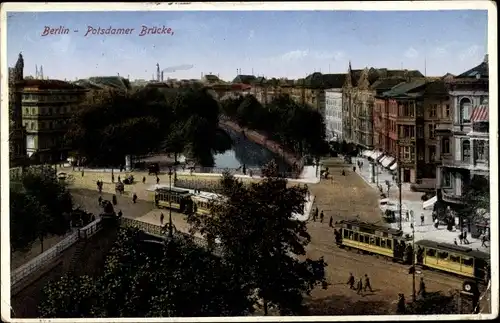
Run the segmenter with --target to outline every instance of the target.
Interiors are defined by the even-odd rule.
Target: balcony
[[[451,134],[453,127],[451,123],[437,123],[436,126],[435,131],[436,135],[443,134],[447,134],[447,133]]]
[[[443,166],[455,168],[466,169],[472,172],[480,174],[489,173],[489,161],[482,161],[476,160],[475,163],[472,159],[468,160],[455,160],[451,154],[442,154],[441,156],[442,164]]]

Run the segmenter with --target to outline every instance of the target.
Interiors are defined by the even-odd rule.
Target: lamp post
[[[399,192],[399,230],[402,230],[402,186],[401,175],[401,171],[400,144],[399,139],[397,142],[398,157],[397,155],[397,181]]]
[[[172,198],[172,184],[171,179],[173,172],[172,174],[172,169],[173,168],[169,167],[169,173],[168,171],[169,181],[169,189],[170,193],[169,200],[169,214],[168,233],[168,237],[171,238],[172,238],[173,234],[172,217],[172,204],[171,206]]]
[[[412,284],[413,282],[412,289],[412,297],[414,302],[416,299],[416,281],[415,283],[416,277],[416,267],[415,269],[416,264],[415,259],[416,255],[415,240],[415,219],[413,210],[410,210],[410,214],[412,221],[412,269],[413,267],[412,274]]]

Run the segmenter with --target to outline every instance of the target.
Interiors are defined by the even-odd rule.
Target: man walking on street
[[[321,211],[320,216],[320,221],[322,224],[324,219],[324,215],[323,211]]]
[[[363,285],[362,280],[362,278],[360,278],[357,284],[357,294],[361,294],[362,292]]]
[[[160,180],[158,176],[157,175],[156,180],[157,184],[159,184]]]
[[[470,244],[470,243],[467,238],[467,231],[464,231],[463,236],[464,244]]]
[[[463,244],[463,235],[462,231],[459,235],[459,238],[460,244]]]
[[[329,227],[333,227],[333,220],[332,216],[330,216],[329,223]]]
[[[368,290],[367,289],[367,288],[371,291],[369,292],[373,292],[373,290],[372,290],[369,278],[366,273],[365,275],[365,282],[364,291]]]
[[[353,275],[352,276],[352,272],[351,274],[350,272],[347,284],[349,285],[350,289],[354,289],[355,279]]]
[[[164,217],[163,213],[161,213],[160,218],[160,223],[162,226],[164,221]]]
[[[424,224],[424,216],[422,212],[420,219],[421,219],[421,226],[425,225]]]
[[[99,206],[101,206],[102,200],[102,196],[99,196],[98,201]]]
[[[420,284],[418,294],[422,296],[423,297],[425,297],[425,284],[422,276],[421,278],[420,280]]]
[[[313,215],[313,221],[315,222],[317,219],[319,211],[317,206],[316,208]]]
[[[135,204],[137,200],[137,196],[135,192],[133,195],[133,203]]]
[[[487,247],[486,243],[487,239],[486,240],[486,235],[483,235],[482,239],[481,240],[482,242],[481,247]]]

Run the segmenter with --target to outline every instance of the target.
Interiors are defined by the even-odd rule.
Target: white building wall
[[[327,134],[326,133],[327,140],[332,140],[334,139],[339,141],[343,140],[342,111],[342,93],[341,89],[329,89],[325,91],[325,112],[324,114],[326,130]]]

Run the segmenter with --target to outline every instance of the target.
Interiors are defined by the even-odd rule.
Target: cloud
[[[461,61],[468,60],[470,60],[479,56],[479,51],[480,47],[479,46],[474,44],[474,45],[471,46],[461,51],[458,56]]]
[[[419,55],[419,53],[415,48],[411,47],[407,49],[404,55],[406,58],[413,59],[417,58]]]
[[[248,40],[253,39],[255,35],[255,34],[254,30],[250,30],[248,37]]]
[[[307,59],[326,60],[332,60],[337,61],[343,59],[346,55],[341,51],[336,51],[332,52],[324,51],[297,50],[292,50],[280,56],[281,60],[286,61],[292,61],[299,60],[307,58]]]

